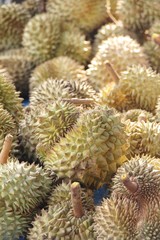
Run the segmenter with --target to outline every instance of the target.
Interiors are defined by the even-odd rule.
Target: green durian
[[[160,10],[160,4],[159,0],[152,0],[154,1],[146,0],[120,0],[117,4],[117,12],[119,16],[119,18],[123,21],[124,27],[130,30],[142,32],[150,27],[156,19],[160,18],[160,13],[159,8]]]
[[[120,36],[116,37],[110,37],[99,46],[99,49],[95,56],[92,60],[88,67],[87,71],[87,75],[89,79],[89,80],[93,85],[95,87],[99,89],[100,88],[104,87],[105,85],[113,80],[111,75],[108,70],[106,66],[106,62],[110,62],[114,66],[117,73],[119,73],[124,70],[129,66],[136,64],[139,64],[144,66],[148,65],[145,54],[144,55],[143,50],[136,40],[131,39],[129,36]]]
[[[12,4],[5,4],[0,6],[0,51],[12,48],[16,48],[21,46],[22,36],[24,28],[30,18],[30,14],[24,9],[22,5],[14,3],[10,3]]]
[[[61,21],[65,23],[68,22],[73,24],[86,32],[90,32],[99,27],[106,21],[107,17],[107,15],[105,7],[106,0],[100,0],[102,1],[96,0],[84,0],[78,1],[70,0],[66,0],[62,2],[61,0],[53,1],[55,0],[48,0],[47,5],[47,11],[53,15],[56,16],[60,17]]]
[[[131,120],[129,121],[133,122],[137,122],[138,121],[138,117],[141,115],[145,117],[147,121],[148,120],[152,122],[155,121],[155,118],[152,113],[146,111],[141,109],[130,109],[132,110],[128,110],[127,112],[122,113],[122,116],[121,114],[123,121]]]
[[[27,24],[25,27],[23,35],[23,45],[27,52],[35,61],[37,65],[46,61],[54,57],[57,46],[60,40],[60,31],[61,31],[60,27],[60,23],[59,19],[51,15],[51,14],[44,13],[42,14],[38,14],[31,19]]]
[[[120,122],[120,117],[116,115],[114,111],[104,107],[97,106],[94,109],[83,112],[71,131],[66,134],[65,138],[61,138],[59,143],[56,143],[46,154],[43,159],[45,168],[55,172],[59,178],[68,178],[73,180],[79,181],[90,187],[98,187],[107,181],[109,181],[111,177],[116,171],[118,166],[120,166],[126,159],[125,155],[127,151],[128,146],[126,142],[126,135],[124,131],[124,125]]]
[[[146,41],[143,46],[145,52],[148,57],[148,61],[149,61],[151,66],[155,71],[160,72],[160,46],[156,43],[152,37],[152,35],[157,34],[159,34],[160,36],[160,21],[156,21],[151,27],[148,31],[148,33],[151,37],[150,40]]]
[[[30,91],[31,91],[49,78],[54,78],[68,80],[86,80],[86,73],[84,69],[84,66],[79,64],[79,63],[69,57],[65,56],[61,56],[54,58],[51,60],[47,61],[36,67],[32,73],[30,80]]]

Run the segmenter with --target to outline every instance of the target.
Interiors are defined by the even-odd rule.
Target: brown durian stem
[[[72,98],[70,99],[63,99],[63,100],[68,102],[71,103],[79,105],[83,104],[86,105],[93,104],[94,102],[94,100],[92,99],[84,99]]]
[[[160,45],[160,34],[154,34],[153,33],[152,38],[156,44]]]
[[[6,164],[9,156],[10,151],[12,144],[13,136],[9,134],[5,137],[5,138],[2,149],[0,155],[0,164]]]
[[[125,175],[121,176],[121,181],[122,181],[124,185],[127,189],[128,190],[132,193],[135,193],[138,189],[138,183],[135,181],[134,180],[132,181],[126,173]]]
[[[142,121],[147,122],[147,118],[145,114],[143,113],[141,113],[138,117],[138,122],[144,122]]]
[[[107,62],[105,63],[107,68],[107,69],[111,75],[116,84],[120,83],[119,82],[120,78],[118,74],[115,70],[111,64],[112,63]]]
[[[46,6],[47,0],[40,0],[39,3],[38,12],[41,13],[46,12]]]
[[[81,188],[79,183],[77,182],[75,182],[71,184],[71,199],[74,215],[75,217],[80,218],[84,215],[84,212],[82,204],[81,195]]]

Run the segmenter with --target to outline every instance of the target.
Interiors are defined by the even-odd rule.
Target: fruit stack
[[[47,0],[26,0],[21,3],[13,3],[0,5],[0,217],[1,221],[0,230],[0,240],[17,240],[21,238],[29,240],[160,240],[160,234],[160,0]],[[110,194],[96,207],[93,200],[94,192],[107,183]],[[24,107],[23,100],[28,100],[29,104]]]

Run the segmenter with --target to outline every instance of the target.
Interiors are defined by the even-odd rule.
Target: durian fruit
[[[60,23],[59,19],[49,14],[45,13],[41,14],[38,14],[35,16],[29,21],[25,27],[23,35],[23,45],[29,55],[34,59],[37,64],[39,64],[54,57],[55,53],[55,51],[60,40]]]
[[[117,12],[119,16],[119,18],[123,21],[124,27],[130,30],[142,32],[150,27],[154,21],[160,17],[160,13],[159,8],[160,10],[160,4],[159,0],[152,0],[154,1],[146,0],[121,0],[117,2]]]
[[[120,166],[126,159],[125,155],[127,151],[128,145],[126,142],[126,135],[124,131],[124,125],[120,122],[120,117],[115,114],[114,110],[104,107],[98,106],[93,109],[88,110],[82,113],[71,131],[66,134],[65,138],[61,138],[59,143],[56,143],[46,154],[43,159],[45,168],[55,172],[59,178],[68,178],[73,180],[79,181],[90,187],[98,187],[107,181],[109,181],[111,177],[116,171],[118,166]]]
[[[147,41],[143,44],[144,50],[147,56],[151,66],[155,71],[160,72],[160,47],[156,42],[154,39],[154,34],[156,34],[160,35],[160,21],[156,21],[148,31],[148,34],[152,37]]]
[[[129,121],[133,122],[137,122],[138,121],[138,117],[141,115],[145,117],[146,119],[147,120],[152,122],[155,121],[155,118],[152,113],[146,111],[141,109],[130,109],[132,110],[128,110],[127,112],[122,113],[122,117],[123,121],[131,120]]]
[[[86,73],[84,69],[84,66],[79,64],[79,63],[72,59],[66,56],[61,56],[54,58],[51,60],[47,61],[36,67],[32,73],[30,80],[30,91],[31,91],[49,78],[54,78],[68,80],[86,80]]]
[[[84,0],[78,1],[70,0],[66,0],[62,2],[61,0],[53,1],[55,0],[48,0],[47,5],[47,11],[50,13],[55,16],[59,16],[62,22],[66,22],[73,23],[73,24],[86,32],[90,32],[99,27],[106,21],[107,17],[105,6],[106,0],[100,0],[102,1],[96,0]]]
[[[29,89],[29,79],[31,72],[34,67],[34,64],[31,58],[25,54],[25,52],[23,48],[21,49],[9,50],[5,52],[0,55],[0,65],[2,65],[8,72],[12,77],[12,80],[15,86],[16,86],[16,90],[21,92],[21,97],[22,95],[25,99],[28,95]]]
[[[110,90],[112,91],[106,91],[102,89],[102,91],[101,95],[103,99],[101,99],[111,107],[115,107],[119,111],[132,109],[135,108],[135,109],[139,108],[147,111],[154,112],[155,110],[156,105],[158,97],[160,94],[160,75],[155,72],[150,68],[145,67],[138,65],[133,65],[135,66],[128,67],[125,71],[121,72],[121,74],[116,80],[118,83]]]
[[[126,198],[120,198],[112,196],[110,199],[104,199],[101,206],[97,206],[94,218],[94,229],[97,235],[97,239],[100,240],[132,240],[138,240],[137,221],[138,223],[139,214],[139,210],[137,205],[135,201],[132,201]]]
[[[77,27],[70,27],[69,29],[65,31],[61,34],[60,43],[57,48],[56,51],[56,56],[68,56],[72,58],[82,64],[85,64],[90,61],[91,57],[91,52],[92,50],[90,41],[85,39],[87,38],[85,36]]]
[[[39,13],[39,9],[40,1],[42,0],[33,0],[35,1],[31,0],[26,0],[22,2],[22,6],[29,12],[31,16],[33,16],[38,13]]]
[[[148,65],[145,54],[144,55],[143,50],[139,44],[128,36],[120,36],[116,37],[110,37],[99,46],[99,49],[97,53],[89,65],[87,70],[87,74],[90,82],[92,83],[94,87],[100,88],[104,87],[107,83],[112,81],[112,78],[106,66],[106,62],[110,62],[114,66],[117,73],[119,73],[127,68],[127,66],[130,66],[135,64],[139,64],[144,66]]]
[[[71,195],[68,201],[64,200],[55,205],[50,205],[48,210],[42,210],[41,215],[37,215],[37,216],[33,222],[33,228],[29,230],[28,240],[32,240],[37,239],[41,240],[45,239],[65,239],[63,240],[72,239],[82,240],[86,239],[91,240],[97,239],[93,230],[93,200],[84,193],[84,194],[81,200],[81,194],[80,187],[79,183],[75,182],[71,184]],[[68,193],[66,191],[66,195],[69,195],[69,190]],[[90,204],[92,200],[92,209]]]
[[[22,36],[24,28],[26,24],[30,18],[30,14],[24,9],[22,5],[13,3],[9,4],[5,4],[0,6],[0,51],[12,48],[16,48],[21,46]]]
[[[22,100],[19,96],[19,92],[16,91],[15,87],[11,81],[11,77],[9,75],[4,69],[0,69],[0,104],[2,104],[4,109],[6,109],[12,116],[15,122],[18,124],[19,120],[19,119],[23,117],[22,101]]]

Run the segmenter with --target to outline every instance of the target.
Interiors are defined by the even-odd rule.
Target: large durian
[[[62,22],[66,22],[73,23],[73,24],[86,32],[90,32],[99,27],[106,21],[107,16],[105,6],[106,0],[100,0],[102,1],[96,0],[83,0],[79,1],[71,0],[66,0],[62,2],[61,0],[53,1],[55,0],[48,0],[47,5],[47,11],[53,15],[56,16],[60,17]]]
[[[10,4],[5,4],[0,6],[0,50],[4,50],[7,49],[20,47],[21,45],[23,31],[26,24],[30,18],[30,14],[19,4],[12,3]]]
[[[68,80],[86,80],[86,73],[84,69],[84,66],[79,64],[79,63],[72,59],[66,56],[61,56],[54,58],[51,60],[47,61],[36,67],[32,73],[30,80],[30,91],[31,91],[40,84],[42,83],[49,78],[54,78]]]
[[[115,114],[114,110],[109,109],[104,107],[98,107],[98,106],[93,109],[83,112],[76,123],[71,131],[66,134],[65,138],[61,138],[59,143],[55,144],[46,154],[43,159],[45,168],[55,172],[60,178],[68,178],[74,180],[78,180],[88,186],[93,186],[97,187],[101,185],[110,179],[112,175],[116,172],[118,166],[120,166],[126,159],[125,155],[128,146],[126,142],[126,135],[124,131],[124,125],[120,122],[120,117]]]
[[[114,66],[116,71],[119,73],[127,68],[127,66],[132,66],[130,65],[138,64],[146,66],[148,64],[146,58],[145,53],[144,55],[143,50],[139,44],[128,36],[120,36],[116,37],[110,37],[99,46],[99,50],[95,56],[92,60],[87,70],[87,74],[90,81],[95,87],[100,88],[104,87],[107,83],[112,81],[112,78],[106,66],[106,61],[110,62]]]
[[[120,19],[122,20],[125,27],[126,28],[130,30],[137,31],[137,30],[142,32],[150,27],[155,20],[159,18],[160,18],[160,13],[159,8],[160,10],[160,4],[159,0],[152,0],[154,1],[146,0],[119,0],[117,4],[117,11]]]
[[[79,187],[79,183],[75,182],[71,184],[71,195],[69,189],[65,193],[68,199],[64,199],[60,202],[58,204],[50,205],[48,210],[42,210],[41,215],[37,216],[33,222],[33,227],[29,233],[28,240],[32,240],[36,239],[43,240],[44,238],[49,239],[65,239],[63,240],[72,239],[82,240],[87,239],[92,240],[97,239],[93,230],[93,212],[94,208],[93,205],[93,201],[89,195],[84,193],[81,200],[81,193]]]
[[[51,15],[52,14],[42,13],[44,14],[39,14],[35,16],[29,21],[25,27],[23,35],[23,45],[26,50],[30,56],[34,59],[37,64],[39,64],[54,57],[55,53],[55,51],[60,40],[60,23],[59,19]]]

